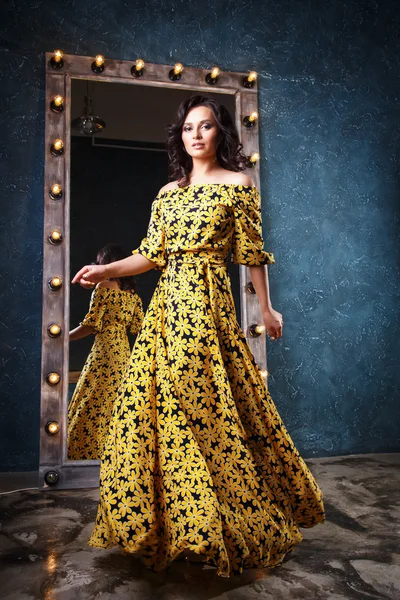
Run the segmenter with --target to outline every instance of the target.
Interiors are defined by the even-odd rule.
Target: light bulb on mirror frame
[[[173,69],[170,70],[169,75],[170,80],[175,81],[180,80],[181,78],[184,67],[181,63],[176,63],[173,68]]]
[[[47,374],[46,379],[47,383],[52,386],[54,386],[58,384],[60,382],[61,378],[60,374],[57,372],[51,372]]]
[[[258,113],[255,111],[249,115],[244,118],[243,123],[246,128],[253,128],[257,124],[258,118]]]
[[[141,59],[137,59],[134,64],[131,68],[131,75],[137,78],[142,76],[144,72],[144,70],[145,62]]]
[[[103,55],[99,54],[97,54],[91,66],[93,72],[97,74],[99,74],[103,72],[105,67],[105,59]]]
[[[64,144],[62,140],[58,138],[54,140],[50,148],[51,153],[55,156],[59,156],[63,154],[64,152]]]
[[[60,326],[56,323],[52,323],[48,326],[47,330],[49,337],[54,338],[58,337],[60,336],[62,331]]]
[[[63,53],[61,50],[57,49],[58,50],[55,50],[51,59],[50,60],[50,65],[55,69],[61,69],[64,65],[63,57]]]
[[[58,245],[59,244],[63,241],[63,237],[61,232],[59,229],[55,229],[53,230],[52,230],[48,237],[49,242],[54,245]]]
[[[62,285],[62,279],[59,277],[56,276],[49,279],[48,284],[49,288],[53,291],[58,291],[61,289]]]
[[[213,85],[218,81],[220,73],[220,69],[218,67],[214,66],[211,72],[206,75],[205,80],[207,84],[212,85]]]
[[[56,95],[52,100],[50,104],[50,107],[53,112],[59,113],[63,112],[64,108],[64,98],[60,95]]]
[[[63,194],[62,189],[60,185],[56,183],[54,183],[51,187],[49,191],[49,193],[50,197],[54,200],[58,200],[61,199]]]
[[[248,75],[243,79],[243,86],[247,88],[253,88],[257,80],[258,75],[257,74],[255,71],[250,71]]]
[[[264,378],[264,379],[268,377],[268,373],[267,369],[260,369],[260,371],[259,371],[262,378]]]
[[[54,470],[50,470],[45,473],[44,478],[46,484],[50,486],[55,485],[58,483],[59,479],[59,473]]]
[[[265,325],[261,324],[252,324],[249,328],[249,335],[252,337],[258,337],[262,335],[265,331],[266,329]]]
[[[60,428],[59,423],[56,421],[50,421],[46,423],[45,428],[46,433],[51,436],[55,435],[59,432]]]
[[[247,166],[248,167],[254,168],[257,164],[260,158],[260,154],[258,152],[254,152],[251,156],[248,157],[248,161]]]

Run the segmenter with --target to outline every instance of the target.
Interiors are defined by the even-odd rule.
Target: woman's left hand
[[[272,308],[271,308],[263,312],[263,318],[264,324],[266,328],[267,333],[271,340],[279,339],[282,335],[283,325],[283,319],[282,314]]]

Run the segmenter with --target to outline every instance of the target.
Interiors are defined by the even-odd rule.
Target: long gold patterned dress
[[[89,542],[92,546],[104,548],[118,545],[128,552],[140,555],[147,566],[160,571],[185,548],[199,553],[224,576],[241,572],[244,567],[277,566],[302,537],[298,527],[310,527],[325,520],[321,491],[286,431],[236,319],[226,262],[229,254],[236,264],[259,265],[274,262],[272,255],[263,251],[259,193],[255,187],[232,184],[198,184],[159,193],[154,202],[147,236],[136,251],[155,263],[162,273],[144,320],[114,410],[101,467],[100,499],[95,529]]]
[[[130,356],[130,348],[127,329],[135,336],[139,330],[143,319],[142,302],[137,293],[97,286],[93,291],[88,314],[80,324],[92,327],[96,332],[93,346],[79,377],[68,411],[68,460],[101,459],[110,423],[113,405],[116,398],[118,389],[128,365]]]

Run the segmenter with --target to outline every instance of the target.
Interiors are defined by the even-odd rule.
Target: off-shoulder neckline
[[[136,293],[135,289],[133,292],[130,290],[124,290],[115,288],[103,287],[96,287],[95,290],[104,290],[118,292],[134,294],[136,294]]]
[[[158,194],[159,195],[170,193],[178,190],[183,191],[192,188],[198,188],[210,186],[215,187],[227,186],[228,187],[238,187],[246,189],[259,191],[256,186],[245,185],[237,183],[205,183],[203,184],[190,184],[182,187],[178,187],[163,191]]]

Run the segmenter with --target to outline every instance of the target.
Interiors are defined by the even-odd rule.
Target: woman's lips
[[[204,144],[193,144],[192,147],[195,148],[200,148],[204,147]]]

